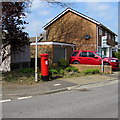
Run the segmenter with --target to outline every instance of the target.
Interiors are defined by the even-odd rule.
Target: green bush
[[[87,75],[85,74],[96,74],[100,73],[100,70],[98,69],[86,69],[88,70],[84,70],[83,73],[83,74]]]
[[[62,68],[59,72],[59,74],[64,74],[64,70]]]
[[[115,53],[115,57],[119,59],[120,61],[120,51],[116,52]]]
[[[21,73],[30,73],[34,72],[34,69],[32,68],[23,68],[18,71]]]
[[[78,72],[78,68],[77,68],[70,66],[65,69],[67,72],[72,72],[70,71],[77,72]]]
[[[53,68],[52,68],[49,70],[50,74],[59,74],[58,70]]]
[[[64,59],[65,58],[61,58],[58,62],[58,67],[62,67],[60,68],[64,69],[69,66],[69,61]]]

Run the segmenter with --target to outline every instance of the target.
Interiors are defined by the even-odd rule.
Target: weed
[[[69,61],[64,59],[65,58],[61,58],[58,62],[58,67],[62,67],[60,68],[64,69],[69,66]]]
[[[71,66],[67,67],[65,70],[68,72],[73,72],[71,71],[75,72],[78,72],[78,68],[77,68]]]
[[[34,69],[32,68],[23,68],[18,71],[21,73],[30,73],[34,72]]]
[[[90,74],[96,74],[100,73],[100,70],[98,69],[88,69],[86,71],[85,69],[82,73],[85,75]]]

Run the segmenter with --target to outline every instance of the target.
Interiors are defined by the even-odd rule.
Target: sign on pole
[[[107,45],[107,36],[102,36],[101,44],[102,48]]]
[[[107,36],[102,36],[101,44],[101,48],[104,48],[107,44]],[[104,71],[104,67],[103,58],[102,60],[101,70],[102,74]],[[103,56],[102,49],[101,50],[101,56]]]

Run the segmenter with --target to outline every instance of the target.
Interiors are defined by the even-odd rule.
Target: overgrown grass
[[[99,74],[100,72],[100,70],[98,69],[88,69],[86,71],[85,69],[82,73],[85,75],[92,74]]]
[[[62,78],[60,77],[65,78],[77,77],[85,75],[97,74],[101,74],[100,73],[99,69],[88,69],[82,72],[80,72],[79,73],[78,68],[71,66],[69,66],[68,61],[67,61],[64,59],[60,59],[60,61],[59,61],[57,66],[55,67],[51,67],[49,71],[50,73],[50,77],[51,79],[56,78],[60,78],[58,77]]]
[[[9,72],[4,72],[3,75],[3,81],[7,82],[5,83],[9,82],[19,84],[34,84],[35,83],[34,76],[34,69],[30,68],[23,68],[23,69],[11,71]],[[39,78],[38,78],[39,80],[41,79]]]
[[[66,68],[65,71],[70,72],[78,72],[78,68],[77,68],[70,66]]]
[[[88,69],[82,72],[79,72],[78,69],[72,66],[67,66],[66,63],[64,67],[62,63],[62,67],[60,66],[56,68],[57,67],[51,67],[49,70],[49,74],[50,80],[61,78],[66,78],[79,77],[84,75],[99,74],[100,74],[100,71],[97,69]],[[7,72],[3,73],[3,81],[5,81],[7,83],[25,84],[29,84],[30,85],[36,83],[35,80],[34,76],[35,72],[34,74],[34,69],[30,68],[24,68],[22,69],[9,72]],[[39,81],[44,82],[41,79],[41,73],[38,73],[38,83]]]

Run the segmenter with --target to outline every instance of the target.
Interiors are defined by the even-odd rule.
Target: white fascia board
[[[88,20],[96,24],[100,25],[101,24],[97,21],[93,19],[82,14],[72,9],[69,8],[67,9],[60,14],[52,20],[47,24],[44,26],[43,27],[44,29],[55,21],[67,12],[70,11]]]
[[[110,48],[112,46],[107,45],[103,45],[102,48]]]
[[[74,47],[76,45],[72,44],[63,43],[53,42],[38,42],[37,45],[54,45],[67,46],[73,46]],[[36,45],[36,43],[32,43],[29,45]]]

